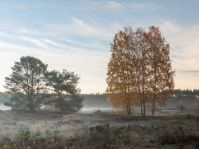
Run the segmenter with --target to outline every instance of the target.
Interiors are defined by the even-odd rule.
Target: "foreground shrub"
[[[180,146],[186,145],[197,148],[199,147],[199,137],[195,135],[191,132],[187,134],[187,130],[182,127],[171,128],[167,127],[161,129],[160,134],[157,141],[150,142],[149,138],[153,135],[146,137],[146,131],[143,131],[144,134],[140,136],[136,136],[136,131],[129,126],[127,127],[121,126],[123,127],[112,127],[108,124],[104,125],[100,125],[94,126],[89,128],[83,127],[83,131],[79,130],[78,132],[84,132],[78,134],[73,137],[65,138],[61,136],[58,129],[48,130],[43,133],[39,131],[34,132],[27,128],[23,128],[19,130],[14,141],[8,138],[0,139],[0,149],[126,149],[155,148],[159,148],[167,146],[171,147],[176,146],[182,145]]]
[[[184,128],[180,126],[176,128],[172,128],[166,127],[162,129],[159,137],[159,142],[162,144],[173,144],[186,143],[199,142],[199,136],[195,135],[191,130],[187,130]]]

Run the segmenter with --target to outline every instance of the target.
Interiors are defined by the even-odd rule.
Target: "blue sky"
[[[163,34],[171,46],[171,55],[173,68],[176,70],[175,83],[176,88],[199,88],[199,8],[199,0],[193,0],[125,0],[102,0],[100,1],[94,0],[6,0],[0,0],[0,87],[0,91],[4,91],[4,78],[11,73],[10,67],[22,56],[30,55],[39,58],[45,63],[49,64],[49,69],[59,69],[57,70],[67,69],[76,73],[81,77],[79,85],[83,93],[100,92],[104,92],[106,87],[106,69],[110,56],[110,42],[112,41],[114,34],[125,26],[140,27],[148,28],[151,25],[159,26]]]

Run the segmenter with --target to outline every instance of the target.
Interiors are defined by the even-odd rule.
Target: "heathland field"
[[[33,147],[37,144],[32,143],[35,139],[41,147],[48,141],[48,145],[52,148],[54,143],[58,143],[61,147],[81,148],[82,146],[85,148],[119,148],[125,145],[125,148],[151,148],[166,147],[179,148],[179,146],[186,148],[195,148],[199,147],[199,117],[190,115],[156,116],[155,117],[149,116],[144,117],[138,116],[131,116],[110,112],[101,112],[99,111],[92,114],[82,114],[78,113],[74,114],[52,113],[47,113],[43,112],[37,113],[16,113],[15,112],[0,112],[0,134],[2,147],[6,145],[11,145],[16,144],[21,145],[21,141],[25,141],[29,145]]]

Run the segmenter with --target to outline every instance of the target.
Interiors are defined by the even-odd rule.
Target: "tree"
[[[152,115],[154,115],[155,111],[156,103],[159,102],[163,101],[167,99],[171,96],[174,89],[174,80],[173,82],[174,71],[172,70],[170,56],[169,54],[170,48],[169,44],[166,42],[164,37],[162,37],[161,33],[158,27],[152,26],[151,26],[146,36],[148,42],[148,46],[150,65],[150,92],[152,92]]]
[[[130,52],[129,54],[130,42],[130,38],[126,32],[125,31],[121,31],[116,34],[115,35],[113,42],[111,46],[111,51],[112,53],[110,61],[108,65],[108,70],[107,74],[108,76],[107,81],[108,85],[107,90],[106,90],[109,101],[112,103],[113,107],[119,107],[125,109],[128,114],[131,114],[131,105],[133,105],[132,98],[133,97],[131,83],[132,85],[132,81],[134,81],[131,77],[129,64],[129,60]]]
[[[149,70],[150,66],[149,59],[148,47],[146,39],[146,32],[141,28],[137,28],[135,32],[131,30],[133,29],[129,27],[124,30],[129,34],[131,43],[130,53],[131,57],[130,61],[131,65],[131,72],[132,79],[136,79],[135,80],[132,85],[134,88],[135,89],[134,94],[138,93],[137,94],[137,98],[138,97],[140,102],[141,114],[144,115],[145,115],[146,111],[145,105],[147,96],[146,97],[146,92],[148,88],[148,84]]]
[[[5,78],[5,83],[6,81],[5,87],[12,96],[10,101],[5,103],[6,105],[11,107],[16,110],[22,110],[35,111],[35,109],[39,107],[39,106],[42,101],[42,93],[43,95],[45,89],[45,85],[43,81],[44,79],[44,73],[46,72],[47,66],[46,64],[45,64],[40,60],[36,58],[29,56],[25,56],[27,57],[21,57],[19,62],[15,62],[14,66],[11,68],[12,72],[10,76]]]
[[[69,72],[66,70],[62,70],[64,71],[60,72],[53,70],[54,71],[47,72],[45,75],[46,80],[46,84],[50,93],[50,97],[47,102],[53,102],[57,108],[58,107],[61,111],[66,111],[77,112],[82,106],[82,100],[83,100],[79,95],[79,89],[77,88],[78,80],[79,82],[79,77],[75,74],[73,72]]]
[[[141,28],[138,28],[135,32],[129,27],[125,28],[124,31],[119,31],[115,36],[111,45],[111,52],[112,52],[110,60],[108,64],[107,81],[108,86],[107,89],[108,100],[112,103],[113,107],[124,107],[129,115],[130,115],[132,106],[139,103],[141,110],[141,114],[145,116],[146,110],[146,102],[152,102],[152,113],[154,116],[156,102],[157,104],[169,98],[173,91],[174,87],[174,83],[173,78],[174,72],[171,68],[171,63],[169,53],[170,48],[169,45],[162,36],[161,33],[157,27],[151,26],[148,32]]]

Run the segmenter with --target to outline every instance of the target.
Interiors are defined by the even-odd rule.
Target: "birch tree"
[[[108,70],[107,74],[108,76],[107,81],[108,85],[107,89],[107,93],[109,101],[112,103],[113,107],[119,107],[125,109],[128,114],[131,114],[131,105],[133,104],[132,99],[133,95],[132,94],[132,86],[130,82],[135,81],[129,77],[131,77],[130,70],[131,69],[129,63],[130,49],[129,51],[130,45],[130,39],[128,35],[125,31],[121,31],[116,34],[115,35],[113,42],[111,45],[111,51],[112,53],[110,61],[108,65]]]
[[[170,47],[169,45],[162,36],[161,33],[157,27],[151,26],[148,32],[141,28],[139,28],[134,32],[131,27],[127,27],[122,31],[118,32],[115,36],[111,45],[111,50],[112,54],[108,65],[107,92],[109,101],[112,103],[113,107],[122,107],[130,114],[133,105],[140,105],[141,114],[144,115],[146,114],[146,103],[152,103],[152,113],[154,116],[156,104],[166,100],[170,97],[174,88],[174,83],[173,79],[174,71],[172,70],[170,57],[169,53]]]
[[[169,54],[170,48],[169,44],[166,42],[164,37],[162,37],[161,33],[158,27],[152,26],[151,26],[147,34],[147,39],[149,47],[148,46],[150,57],[150,76],[149,80],[150,80],[150,90],[152,97],[151,96],[152,102],[152,115],[156,114],[155,113],[156,103],[158,103],[167,99],[171,96],[174,89],[174,80],[173,82],[174,71],[172,70],[170,56]]]

